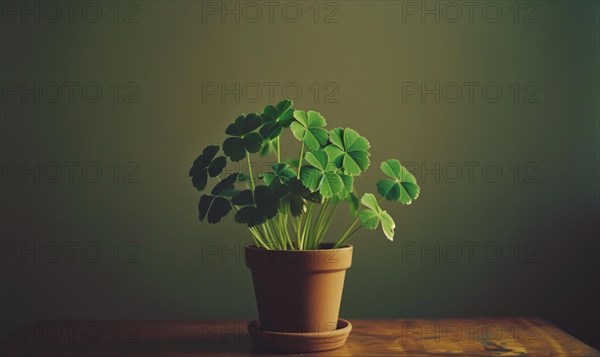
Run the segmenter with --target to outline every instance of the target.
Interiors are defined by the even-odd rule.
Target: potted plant
[[[319,112],[294,110],[292,101],[284,100],[275,105],[267,105],[261,113],[242,114],[225,129],[227,136],[222,145],[224,155],[219,155],[220,146],[207,146],[193,163],[189,172],[194,188],[204,192],[211,177],[217,182],[209,193],[204,193],[199,200],[199,219],[214,225],[235,209],[235,222],[248,226],[253,242],[245,247],[246,265],[251,269],[259,314],[259,322],[252,322],[248,328],[260,345],[290,352],[308,352],[329,349],[343,345],[351,329],[350,323],[338,318],[345,273],[351,264],[352,248],[347,241],[363,228],[373,230],[380,226],[388,239],[393,241],[395,225],[394,220],[380,205],[383,200],[408,205],[419,196],[420,189],[413,175],[395,159],[383,161],[379,167],[385,176],[376,183],[379,200],[373,193],[364,193],[360,198],[354,187],[354,179],[370,167],[370,142],[351,128],[325,129],[326,120]],[[348,204],[354,219],[342,235],[331,242],[325,242],[336,210],[343,203]],[[288,128],[298,141],[299,154],[291,159],[282,160],[281,134]],[[273,155],[276,159],[268,171],[258,175],[252,170],[252,154]],[[228,161],[234,162],[243,161],[248,171],[224,174]]]

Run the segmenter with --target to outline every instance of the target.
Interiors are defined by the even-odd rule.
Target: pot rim
[[[341,251],[349,250],[352,251],[354,247],[350,244],[345,244],[339,248],[317,249],[292,250],[271,249],[267,249],[260,247],[253,243],[249,243],[245,245],[246,250],[247,249],[257,250],[271,252],[292,252],[295,254],[305,252],[307,253],[314,252]],[[334,243],[320,243],[323,244],[336,244]]]

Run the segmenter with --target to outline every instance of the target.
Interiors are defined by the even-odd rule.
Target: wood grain
[[[351,320],[353,329],[346,344],[339,349],[306,355],[327,357],[350,356],[364,357],[377,356],[441,356],[448,355],[493,356],[600,356],[599,352],[544,320],[535,318],[481,318],[468,319]],[[246,331],[247,321],[185,321],[163,322],[106,322],[51,322],[41,323],[37,326],[3,325],[0,355],[5,356],[222,356],[279,356],[256,350]],[[58,333],[62,334],[59,340]]]

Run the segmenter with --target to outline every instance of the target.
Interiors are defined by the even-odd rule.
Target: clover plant
[[[376,186],[380,199],[371,193],[364,193],[360,199],[354,187],[354,179],[370,167],[370,142],[351,128],[337,128],[327,131],[325,118],[319,112],[294,110],[292,101],[284,100],[275,105],[267,105],[261,113],[242,114],[224,130],[228,136],[222,145],[224,155],[218,156],[220,148],[214,145],[206,147],[194,162],[189,172],[193,185],[200,192],[204,191],[210,178],[214,178],[217,182],[211,191],[202,195],[199,202],[199,220],[215,224],[235,209],[235,222],[247,225],[256,245],[268,249],[293,250],[318,249],[327,233],[339,203],[348,203],[355,220],[335,242],[334,247],[339,247],[362,228],[374,230],[381,226],[384,234],[391,241],[394,236],[395,222],[388,212],[382,209],[380,205],[383,200],[408,205],[419,196],[420,190],[415,178],[398,160],[393,159],[382,162],[380,168],[385,177],[377,182]],[[300,144],[300,152],[297,159],[281,160],[281,135],[288,127]],[[267,155],[274,154],[277,161],[270,166],[270,171],[255,177],[252,171],[251,154]],[[247,173],[236,172],[223,177],[228,159],[232,162],[244,160],[248,168]]]

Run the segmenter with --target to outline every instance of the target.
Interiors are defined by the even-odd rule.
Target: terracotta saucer
[[[281,352],[292,353],[314,352],[330,350],[343,346],[352,329],[351,323],[344,319],[338,318],[337,329],[333,331],[312,332],[304,333],[280,332],[267,331],[261,330],[258,320],[251,321],[248,325],[247,328],[254,342],[258,348]]]

